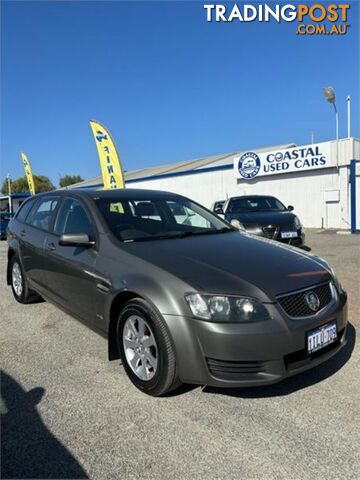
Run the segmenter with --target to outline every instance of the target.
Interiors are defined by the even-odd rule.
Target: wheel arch
[[[113,300],[110,307],[109,317],[108,334],[108,358],[110,361],[115,360],[120,358],[120,353],[118,349],[116,338],[116,331],[119,314],[127,302],[135,298],[143,298],[141,295],[133,291],[126,290],[119,293],[117,295]]]
[[[7,285],[11,285],[11,272],[10,267],[11,259],[16,255],[16,251],[11,246],[8,250],[8,254],[7,269]]]

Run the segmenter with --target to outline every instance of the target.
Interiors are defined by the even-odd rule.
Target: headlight
[[[328,264],[328,268],[330,272],[333,279],[334,284],[339,294],[344,290],[333,268]]]
[[[295,216],[294,219],[294,226],[296,230],[297,228],[297,230],[302,228],[302,224],[297,216]]]
[[[333,282],[339,294],[344,290],[334,270],[329,264],[326,260],[321,257],[316,257],[320,259],[323,266],[327,269],[331,276],[333,280]]]
[[[244,322],[264,320],[269,318],[269,313],[263,304],[254,299],[243,297],[215,295],[201,295],[197,293],[189,293],[184,296],[190,308],[193,315],[198,318],[209,320],[216,322]]]
[[[232,219],[230,223],[236,228],[242,231],[245,231],[246,230],[244,226],[240,221],[236,219]]]

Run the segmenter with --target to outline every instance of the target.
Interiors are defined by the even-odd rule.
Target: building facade
[[[210,208],[215,201],[224,200],[233,196],[256,194],[272,195],[278,198],[286,205],[293,205],[304,226],[310,228],[328,228],[343,229],[360,228],[360,140],[353,138],[300,146],[291,144],[248,151],[243,151],[133,171],[125,173],[126,188],[137,188],[163,190],[181,194],[189,197]],[[101,176],[90,180],[76,184],[72,188],[102,188]]]

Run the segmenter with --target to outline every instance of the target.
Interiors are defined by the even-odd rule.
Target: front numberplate
[[[308,354],[313,353],[318,350],[332,343],[337,340],[337,335],[336,322],[331,322],[317,329],[312,331],[307,334],[307,344]]]
[[[296,238],[298,235],[296,231],[288,231],[284,232],[281,232],[281,238]]]

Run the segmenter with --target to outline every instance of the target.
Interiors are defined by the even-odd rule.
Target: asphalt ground
[[[0,345],[2,401],[1,458],[1,478],[177,479],[360,479],[360,351],[356,341],[360,326],[360,236],[328,234],[313,231],[307,233],[307,243],[314,253],[324,257],[332,264],[349,295],[349,329],[348,344],[338,355],[319,367],[274,386],[233,390],[220,390],[189,386],[166,398],[152,398],[136,391],[117,362],[108,363],[106,341],[50,304],[21,305],[15,302],[5,280],[6,242],[0,242]]]

